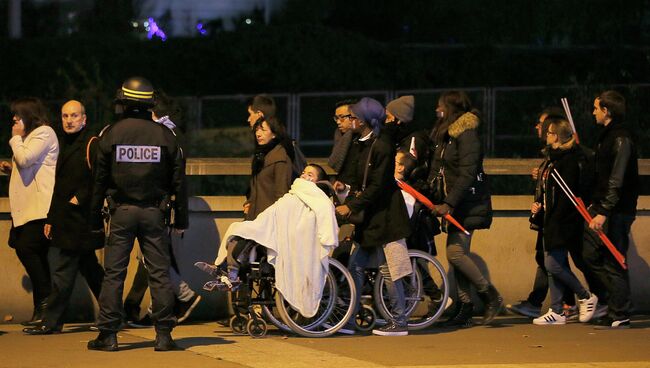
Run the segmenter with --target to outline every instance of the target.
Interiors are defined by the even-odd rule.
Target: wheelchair
[[[242,282],[237,290],[230,292],[232,306],[234,314],[229,321],[229,326],[234,334],[247,334],[254,338],[264,337],[268,330],[268,321],[282,331],[297,334],[304,337],[326,337],[335,333],[345,325],[352,317],[357,298],[355,286],[351,274],[341,263],[334,259],[329,258],[329,266],[319,307],[315,315],[311,317],[306,317],[302,315],[289,304],[275,287],[275,272],[273,266],[266,261],[266,257],[261,257],[259,261],[252,261],[242,265],[239,271],[239,276]],[[211,291],[215,289],[214,285],[215,281],[208,281],[204,286],[205,290]]]

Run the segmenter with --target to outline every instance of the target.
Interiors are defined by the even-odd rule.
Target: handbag
[[[446,145],[445,145],[442,150],[440,155],[441,159],[441,163],[438,171],[430,182],[429,187],[431,195],[431,199],[434,204],[441,203],[443,202],[447,194],[444,173],[444,167],[445,163],[444,156]]]

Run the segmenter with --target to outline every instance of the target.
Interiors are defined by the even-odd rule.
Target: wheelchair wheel
[[[251,337],[256,338],[260,338],[265,336],[267,332],[267,324],[263,319],[259,318],[252,318],[247,321],[246,327],[246,331]]]
[[[357,299],[355,286],[350,272],[339,262],[334,259],[329,258],[329,270],[327,275],[319,308],[315,315],[309,318],[303,316],[289,305],[278,291],[276,294],[276,304],[280,315],[285,323],[296,333],[305,337],[323,337],[332,335],[345,325],[353,316],[353,312]]]
[[[423,329],[433,324],[444,312],[449,294],[449,287],[446,273],[444,268],[436,258],[425,252],[417,250],[409,250],[409,255],[414,273],[403,278],[406,302],[406,314],[408,318],[408,328],[414,330]],[[382,317],[388,320],[393,319],[388,307],[390,304],[384,278],[378,273],[374,288],[374,299],[377,310]]]
[[[230,319],[229,325],[231,329],[234,334],[243,335],[247,333],[246,331],[246,327],[248,322],[248,318],[245,317],[240,315],[233,315]]]
[[[355,318],[355,323],[357,330],[365,332],[371,331],[375,327],[376,323],[377,317],[376,313],[372,307],[368,305],[362,304]]]

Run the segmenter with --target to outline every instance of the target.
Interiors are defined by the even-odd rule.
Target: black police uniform
[[[93,214],[99,214],[105,197],[108,201],[111,214],[109,239],[105,251],[105,276],[99,301],[100,311],[97,323],[101,332],[116,333],[123,319],[122,295],[130,254],[136,237],[149,267],[153,311],[152,316],[157,332],[169,333],[177,322],[173,310],[175,299],[169,279],[170,257],[165,208],[171,195],[176,198],[175,229],[185,229],[188,225],[187,197],[185,185],[185,170],[182,153],[175,136],[168,128],[151,120],[148,112],[144,109],[139,113],[126,113],[127,117],[111,126],[103,132],[98,148],[95,167],[95,184],[93,200]]]

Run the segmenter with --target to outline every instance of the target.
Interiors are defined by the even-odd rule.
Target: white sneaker
[[[579,321],[583,323],[589,322],[593,317],[596,310],[597,303],[599,298],[594,294],[590,292],[590,297],[586,299],[579,299]]]
[[[547,313],[537,318],[533,319],[533,324],[538,325],[562,325],[566,324],[566,319],[564,315],[555,313],[552,309],[549,309]]]

